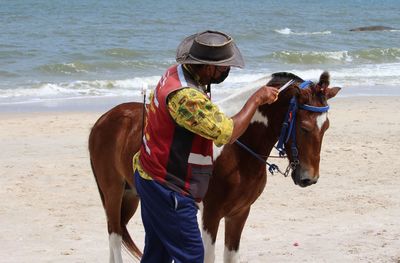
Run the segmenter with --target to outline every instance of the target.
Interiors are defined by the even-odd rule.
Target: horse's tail
[[[122,225],[122,242],[124,246],[131,255],[136,258],[140,260],[142,256],[142,252],[140,250],[133,241],[127,229],[126,225]]]
[[[101,199],[103,207],[105,208],[104,194],[103,193],[101,190],[99,185],[98,182],[97,178],[93,164],[93,162],[91,158],[90,157],[90,161],[92,172],[94,176],[96,183]]]

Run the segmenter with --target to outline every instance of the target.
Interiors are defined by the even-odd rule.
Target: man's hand
[[[268,104],[272,104],[274,102],[278,99],[278,94],[279,92],[277,88],[268,86],[265,85],[255,92],[254,96],[256,97],[258,105],[262,105],[268,103]]]

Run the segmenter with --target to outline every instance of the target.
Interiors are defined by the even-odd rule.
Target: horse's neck
[[[266,105],[259,108],[257,112],[257,117],[253,119],[252,123],[250,124],[248,128],[239,140],[245,144],[249,147],[255,152],[261,155],[268,156],[276,143],[279,137],[283,121],[287,110],[287,106],[283,105],[279,105],[271,106]]]

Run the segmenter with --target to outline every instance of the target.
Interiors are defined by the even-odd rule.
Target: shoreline
[[[102,114],[114,107],[120,104],[134,102],[142,102],[138,100],[129,100],[129,98],[123,97],[102,97],[100,98],[82,98],[71,100],[59,100],[48,102],[37,102],[8,105],[0,105],[0,116],[25,115],[36,115],[69,114],[77,115],[80,114]],[[387,95],[385,94],[376,96],[367,94],[366,95],[350,96],[345,95],[340,96],[340,92],[339,95],[328,101],[329,105],[334,104],[351,103],[352,101],[357,102],[364,102],[368,101],[370,102],[375,101],[379,102],[389,100],[400,101],[400,95]]]
[[[0,103],[0,113],[10,113],[49,112],[97,112],[106,111],[119,104],[127,102],[142,102],[143,98],[139,95],[132,94],[132,96],[118,96],[88,97],[66,98],[52,98],[32,101],[18,102]],[[400,97],[400,88],[392,86],[367,86],[363,87],[344,87],[338,95],[336,99],[349,98],[356,98],[383,97]],[[222,93],[216,92],[213,100],[218,103],[219,100],[221,100],[230,95],[225,89]],[[244,89],[254,85],[254,83],[251,85],[245,86]],[[259,80],[255,83],[262,85]],[[237,92],[241,90],[236,89],[233,91]]]

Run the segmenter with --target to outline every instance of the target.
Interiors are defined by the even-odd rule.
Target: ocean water
[[[316,80],[324,69],[330,71],[332,85],[344,87],[342,94],[346,96],[381,95],[400,95],[400,2],[396,0],[319,0],[299,1],[295,0],[265,1],[260,0],[238,1],[205,0],[201,1],[112,1],[82,0],[60,1],[18,0],[12,1],[0,0],[0,110],[12,104],[16,107],[37,103],[54,107],[68,101],[109,100],[139,100],[142,86],[154,87],[167,67],[174,63],[176,47],[185,36],[208,29],[220,30],[232,35],[246,60],[246,69],[234,69],[226,81],[214,88],[216,99],[222,98],[257,80],[277,71],[290,71],[305,79]],[[391,26],[394,30],[359,32],[350,32],[351,28],[376,25]]]

